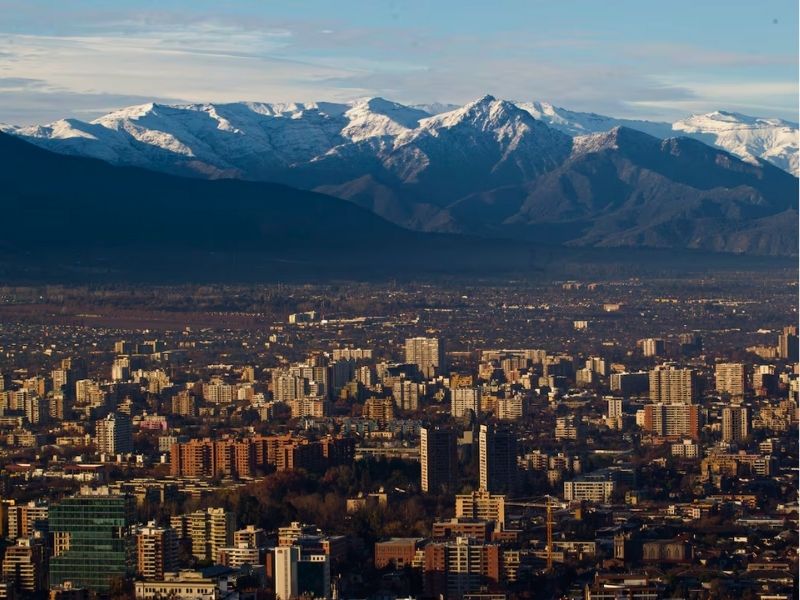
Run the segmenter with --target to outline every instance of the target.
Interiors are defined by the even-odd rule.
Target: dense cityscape
[[[97,597],[152,599],[434,598],[717,599],[787,600],[798,596],[798,349],[796,277],[782,272],[726,274],[704,278],[592,280],[240,286],[181,286],[154,288],[38,286],[0,288],[0,532],[3,538],[0,598],[87,599]]]
[[[0,467],[0,600],[795,600],[800,598],[800,154],[799,2],[795,1],[414,1],[0,0]]]

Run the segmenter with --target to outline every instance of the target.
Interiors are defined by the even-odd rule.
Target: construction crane
[[[547,571],[551,571],[553,566],[553,527],[554,523],[553,516],[553,509],[556,507],[564,509],[567,504],[556,499],[549,495],[545,495],[541,497],[528,499],[524,498],[514,499],[506,502],[506,506],[516,506],[528,508],[545,508],[546,512],[546,563]]]

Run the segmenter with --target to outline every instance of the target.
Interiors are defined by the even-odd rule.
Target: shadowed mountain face
[[[172,176],[136,168],[113,166],[99,160],[60,155],[36,147],[17,138],[0,133],[0,206],[7,219],[0,247],[0,277],[54,279],[106,277],[138,278],[148,280],[257,280],[264,278],[389,277],[414,273],[491,273],[496,269],[534,270],[530,244],[468,239],[457,236],[408,231],[344,200],[276,184],[230,180],[209,180]]]
[[[7,219],[0,245],[0,281],[235,281],[423,278],[445,276],[491,277],[497,275],[521,277],[564,277],[571,273],[649,274],[704,269],[743,268],[743,264],[786,267],[784,262],[767,259],[702,254],[680,251],[579,248],[406,230],[344,200],[274,184],[228,180],[211,181],[160,174],[143,169],[112,166],[99,160],[66,156],[45,151],[17,138],[0,133],[0,207]],[[503,204],[499,193],[492,201]]]
[[[678,247],[741,253],[789,255],[797,252],[797,179],[772,166],[745,163],[724,152],[687,138],[661,140],[631,129],[617,128],[610,132],[577,139],[570,157],[556,168],[532,182],[470,196],[447,208],[453,222],[467,223],[465,231],[481,227],[492,235],[502,232],[517,238],[589,246],[617,246]]]
[[[609,117],[565,111],[542,103],[516,104],[488,96],[437,115],[377,98],[348,105],[322,104],[295,105],[243,104],[178,106],[146,105],[124,109],[89,123],[62,120],[49,126],[15,130],[16,134],[55,151],[182,175],[276,182],[341,198],[398,225],[412,230],[594,247],[650,247],[793,256],[797,251],[797,179],[752,154],[757,149],[770,158],[777,149],[767,143],[792,124],[719,113],[716,118],[694,118],[680,130],[699,137],[712,129],[742,151],[747,163],[724,151],[689,138],[666,138],[673,130],[669,124],[630,121],[619,127]],[[283,235],[281,227],[270,225],[299,217],[292,196],[300,193],[273,186],[259,201],[267,211],[283,208],[260,225],[272,240]],[[347,229],[351,207],[331,218],[330,227]],[[257,224],[247,217],[241,223],[228,223],[249,235]],[[792,146],[781,137],[781,156],[792,158]],[[193,214],[215,210],[198,198]],[[190,208],[180,203],[162,210],[184,212]],[[228,189],[231,181],[211,189]],[[287,233],[286,244],[298,238]]]
[[[14,217],[15,226],[5,229],[5,243],[47,248],[116,247],[158,245],[164,247],[185,247],[215,250],[267,250],[302,247],[352,248],[359,244],[414,235],[362,209],[337,199],[276,184],[225,180],[211,181],[171,176],[135,168],[115,167],[96,160],[56,155],[6,135],[0,135],[0,154],[4,167],[0,175],[3,209]]]

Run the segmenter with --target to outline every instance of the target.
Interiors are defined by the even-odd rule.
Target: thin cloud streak
[[[0,79],[32,79],[42,83],[16,91],[23,95],[0,102],[0,121],[23,118],[28,123],[48,113],[50,120],[68,114],[90,114],[97,104],[92,98],[181,98],[192,102],[345,100],[377,94],[403,102],[464,102],[487,93],[515,100],[543,99],[577,110],[591,110],[623,117],[670,119],[683,116],[687,106],[703,112],[742,101],[784,117],[796,118],[796,103],[783,96],[797,94],[797,79],[761,81],[757,77],[743,82],[736,66],[745,69],[774,69],[797,63],[796,57],[713,51],[691,44],[652,43],[635,45],[605,40],[591,32],[574,30],[552,38],[543,35],[526,38],[497,34],[436,36],[424,29],[351,27],[342,22],[316,20],[298,21],[223,16],[212,19],[160,11],[135,15],[95,10],[73,34],[0,33]],[[709,68],[728,78],[710,85],[703,77]],[[24,103],[9,111],[10,101],[31,102],[38,108],[25,117]]]

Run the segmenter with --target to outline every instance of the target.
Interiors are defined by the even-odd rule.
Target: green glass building
[[[74,585],[100,592],[108,591],[114,578],[130,577],[134,569],[135,539],[131,534],[135,504],[132,496],[114,495],[105,494],[101,491],[83,490],[81,494],[64,500],[49,509],[50,530],[54,537],[54,556],[50,559],[49,576],[50,586],[56,586],[68,581]]]

